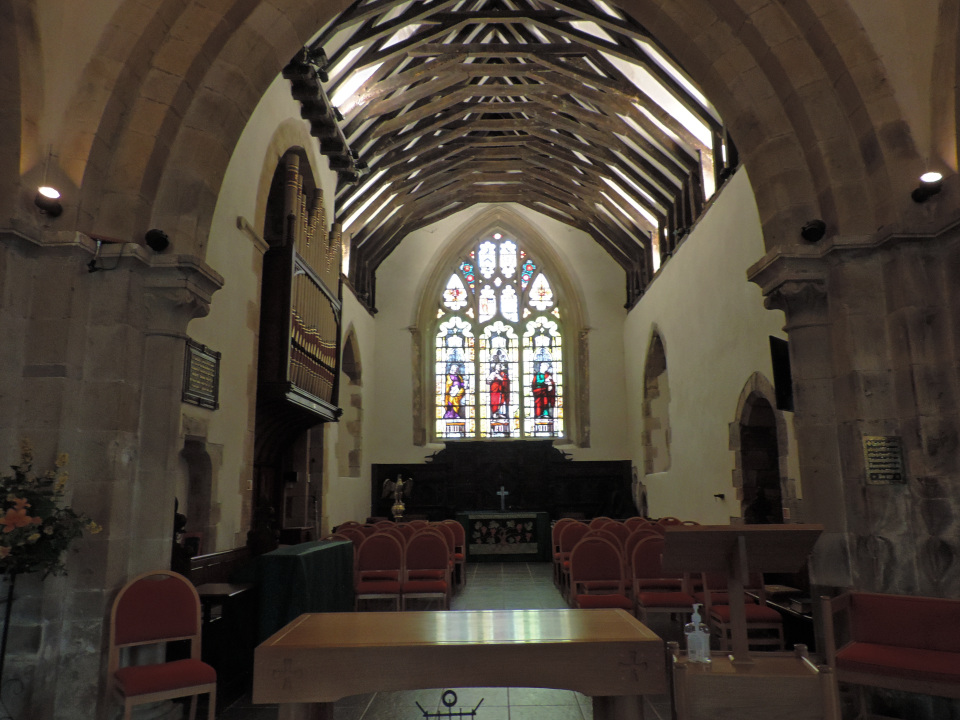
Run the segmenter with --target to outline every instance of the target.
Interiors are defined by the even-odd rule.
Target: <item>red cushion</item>
[[[886,675],[921,680],[930,680],[940,682],[960,683],[960,652],[949,652],[870,643],[854,642],[839,650],[836,655],[836,665],[837,669]]]
[[[632,610],[632,603],[630,599],[620,594],[582,594],[576,596],[576,606],[581,609],[612,608],[621,608],[627,610]]]
[[[644,589],[652,588],[650,589],[680,590],[682,586],[682,579],[678,578],[638,578],[636,582],[639,588]]]
[[[201,685],[216,683],[216,672],[210,665],[194,659],[185,659],[168,663],[152,665],[130,666],[119,669],[115,674],[118,686],[124,696],[128,697]]]
[[[686,606],[692,609],[694,602],[693,598],[689,594],[681,592],[641,592],[638,597],[639,604],[645,607],[677,607]]]
[[[442,580],[423,580],[410,580],[402,584],[402,591],[405,594],[418,593],[446,593],[447,589],[447,583]]]
[[[778,611],[771,608],[754,604],[746,604],[744,609],[747,622],[782,622],[782,618]],[[724,623],[729,623],[731,616],[730,606],[724,605],[711,608],[711,617],[719,620]]]
[[[960,600],[854,592],[850,594],[851,606],[851,634],[853,639],[858,642],[919,648],[949,652],[960,652]]]
[[[386,580],[399,580],[399,570],[360,570],[361,581]]]
[[[357,583],[355,589],[356,593],[360,595],[379,594],[399,594],[402,586],[398,580],[375,580],[369,581],[363,580]]]
[[[446,571],[442,570],[424,569],[418,570],[408,570],[408,579],[415,580],[421,580],[425,579],[430,580],[443,580],[446,576]]]

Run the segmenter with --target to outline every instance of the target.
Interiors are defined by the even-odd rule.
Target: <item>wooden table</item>
[[[255,649],[253,703],[280,703],[280,720],[328,720],[333,717],[333,702],[347,696],[378,691],[471,687],[536,687],[574,690],[593,697],[595,720],[642,718],[642,694],[666,693],[665,655],[662,640],[624,610],[491,610],[475,611],[328,613],[302,615]]]

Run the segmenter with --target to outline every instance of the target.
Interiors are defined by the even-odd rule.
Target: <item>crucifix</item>
[[[507,492],[502,484],[499,491],[496,494],[500,496],[501,504],[501,511],[505,511],[505,497],[510,494],[508,490]]]

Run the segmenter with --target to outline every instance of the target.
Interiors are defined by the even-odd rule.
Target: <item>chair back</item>
[[[628,565],[631,563],[634,549],[641,540],[648,537],[662,537],[659,533],[650,527],[640,527],[631,532],[623,544],[623,549],[626,561]]]
[[[684,522],[675,517],[669,516],[665,516],[667,517],[662,517],[657,520],[657,524],[663,526],[671,526],[680,525]]]
[[[580,543],[585,539],[593,537],[600,537],[612,543],[620,550],[622,550],[622,544],[618,536],[608,530],[608,525],[601,528],[590,530],[581,538]]]
[[[621,553],[614,543],[599,535],[589,535],[581,539],[572,550],[570,556],[570,580],[572,589],[579,582],[607,581],[614,581],[623,584],[623,563]]]
[[[419,530],[420,529],[428,526],[431,524],[427,520],[419,519],[410,520],[408,524]]]
[[[592,519],[589,523],[589,528],[594,529],[599,528],[609,523],[616,522],[608,517],[604,516],[600,516]]]
[[[158,570],[139,575],[122,588],[114,602],[111,615],[110,641],[111,647],[127,647],[183,639],[195,640],[199,638],[201,623],[201,610],[199,597],[193,585],[183,576],[172,571]],[[193,643],[196,647],[191,649],[199,653],[199,643]]]
[[[455,552],[461,553],[464,552],[465,540],[465,531],[463,526],[459,521],[447,519],[449,520],[444,520],[442,524],[447,527],[452,531],[454,538],[454,546]]]
[[[455,533],[452,527],[444,523],[440,522],[441,523],[433,523],[428,526],[431,529],[438,531],[442,534],[446,541],[450,555],[452,556],[455,553],[456,539]]]
[[[359,526],[356,528],[360,531],[367,537],[375,533],[380,529],[373,524],[367,523]]]
[[[417,533],[408,541],[405,551],[406,556],[405,561],[406,572],[421,570],[434,570],[446,572],[448,568],[449,552],[446,540],[442,535],[429,529],[425,529]]]
[[[560,535],[564,528],[571,524],[579,522],[578,521],[570,518],[561,518],[554,523],[551,529],[551,541],[555,552],[559,550],[559,541]]]
[[[622,548],[631,531],[624,523],[613,521],[601,527],[600,529],[616,536],[618,540],[618,545]]]
[[[395,527],[395,522],[388,520],[381,520],[374,523],[374,526],[379,529],[390,528]]]
[[[351,526],[345,527],[341,525],[338,529],[336,533],[349,539],[353,542],[355,553],[367,537],[359,528],[359,526]]]
[[[409,540],[417,531],[417,529],[408,523],[399,523],[395,528],[403,535],[405,542]]]
[[[570,552],[573,548],[590,529],[585,523],[576,522],[563,528],[559,537],[559,546],[561,554]]]
[[[664,541],[662,537],[656,536],[650,536],[640,540],[634,547],[630,565],[634,579],[678,578],[682,577],[682,573],[665,573],[662,568],[662,556]]]
[[[399,578],[399,573],[402,569],[404,553],[402,542],[393,533],[385,532],[380,532],[365,539],[360,546],[356,558],[356,567],[358,574],[368,573],[380,571],[395,571]]]
[[[644,526],[652,524],[647,519],[639,516],[634,516],[629,518],[624,521],[624,525],[628,527],[631,531]]]

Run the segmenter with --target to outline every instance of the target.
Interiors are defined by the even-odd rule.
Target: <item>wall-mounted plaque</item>
[[[186,342],[186,347],[182,396],[182,401],[211,409],[218,409],[219,374],[221,353],[212,350],[203,345],[188,338]]]
[[[902,447],[900,438],[896,436],[863,436],[863,441],[867,484],[906,484],[906,474],[904,468]]]

